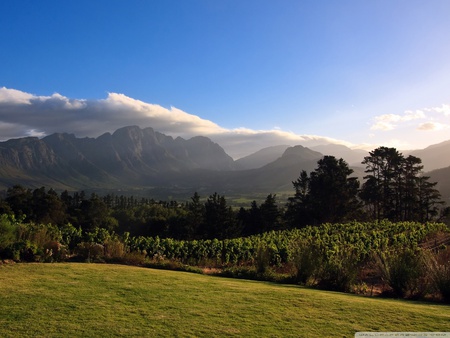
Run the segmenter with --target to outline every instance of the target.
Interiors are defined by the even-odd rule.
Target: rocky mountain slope
[[[221,146],[204,137],[198,136],[190,139],[174,138],[155,131],[151,128],[142,129],[136,126],[120,128],[113,133],[106,133],[96,138],[77,138],[72,134],[60,133],[47,136],[41,139],[33,137],[13,139],[0,143],[0,188],[4,189],[19,184],[32,188],[44,186],[59,190],[144,191],[163,192],[163,196],[170,196],[175,192],[183,192],[190,196],[196,191],[206,194],[217,192],[224,194],[274,193],[292,190],[292,182],[298,178],[301,170],[312,171],[317,167],[317,162],[324,154],[343,158],[351,165],[352,158],[358,164],[365,154],[342,146],[333,145],[316,147],[312,150],[299,145],[294,147],[282,146],[269,147],[235,162]],[[411,153],[425,160],[426,170],[438,158],[443,165],[449,161],[450,141]],[[438,187],[447,198],[450,190],[449,167],[431,172],[431,181],[438,181]],[[354,174],[362,181],[364,174],[364,166],[356,165]]]
[[[41,139],[32,137],[19,139],[15,139],[0,143],[0,182],[4,185],[11,185],[17,182],[56,186],[64,186],[76,188],[87,186],[123,186],[141,184],[153,185],[169,173],[198,169],[204,169],[217,171],[234,170],[236,166],[232,158],[217,144],[205,137],[195,137],[188,140],[180,138],[175,138],[156,132],[151,128],[141,129],[135,126],[120,128],[112,134],[106,133],[97,138],[77,138],[72,134],[53,134]]]

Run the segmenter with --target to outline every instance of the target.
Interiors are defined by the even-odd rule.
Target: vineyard
[[[390,250],[408,249],[415,250],[419,248],[419,244],[425,241],[429,237],[439,232],[449,232],[448,226],[441,223],[423,223],[407,222],[395,223],[387,221],[380,222],[354,222],[342,224],[326,224],[319,226],[310,226],[300,229],[272,231],[257,235],[232,239],[219,240],[215,239],[186,241],[155,237],[125,237],[125,243],[131,251],[137,251],[145,253],[149,257],[163,257],[185,263],[198,265],[205,261],[214,262],[218,265],[243,265],[253,263],[256,259],[260,248],[267,249],[271,265],[278,265],[285,264],[294,260],[294,256],[298,253],[299,246],[314,246],[327,260],[343,252],[350,252],[357,261],[363,261],[375,253]]]
[[[181,270],[204,273],[212,271],[224,276],[299,284],[330,290],[368,294],[372,295],[374,289],[392,296],[406,298],[433,298],[450,302],[450,250],[447,246],[450,242],[450,230],[445,223],[395,222],[387,221],[336,223],[327,223],[317,226],[265,232],[258,235],[225,239],[182,240],[145,236],[132,236],[126,232],[122,235],[99,228],[85,234],[70,225],[59,228],[51,225],[24,223],[4,214],[0,219],[0,233],[4,233],[0,239],[1,257],[16,261],[41,262],[69,261],[106,262]]]
[[[221,275],[232,277],[258,279],[307,285],[329,290],[373,295],[374,288],[380,293],[395,297],[422,299],[429,297],[450,301],[450,251],[445,245],[449,243],[450,235],[448,226],[442,223],[397,222],[383,221],[379,222],[353,222],[341,224],[326,224],[290,230],[272,231],[257,235],[232,239],[181,241],[168,238],[150,237],[124,237],[128,252],[138,254],[154,264],[162,261],[201,267],[212,267],[220,271]]]

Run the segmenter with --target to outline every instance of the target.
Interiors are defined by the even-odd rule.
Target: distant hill
[[[340,158],[344,159],[350,166],[358,166],[362,167],[363,165],[361,163],[366,155],[367,157],[369,152],[360,149],[354,150],[350,148],[343,145],[333,144],[328,144],[324,145],[321,145],[310,147],[311,149],[319,152],[325,155],[330,155],[335,157],[339,159]]]
[[[424,166],[424,171],[431,171],[436,169],[443,168],[450,166],[450,140],[433,145],[432,145],[424,149],[419,150],[415,150],[407,152],[404,152],[404,154],[411,155],[421,158]]]
[[[243,169],[254,169],[259,168],[278,159],[284,152],[290,146],[286,145],[276,145],[278,146],[273,146],[262,149],[254,153],[239,159],[235,161],[238,166],[238,168]]]
[[[222,193],[236,193],[257,191],[269,193],[292,188],[292,181],[298,178],[301,170],[313,171],[322,154],[301,146],[290,147],[282,146],[264,150],[253,157],[254,166],[259,155],[261,168],[242,170],[242,162],[236,162],[217,144],[205,137],[198,136],[187,140],[179,137],[174,139],[150,128],[141,129],[135,125],[118,129],[112,134],[106,133],[96,138],[77,138],[73,134],[57,133],[41,138],[31,137],[0,142],[0,186],[6,188],[18,183],[31,188],[44,186],[55,189],[82,190],[114,190],[129,191],[137,189],[147,189],[165,196],[185,192],[190,195],[194,191],[209,193],[216,191]],[[270,160],[270,156],[276,159],[267,164],[263,163]],[[284,149],[284,153],[276,154]]]
[[[264,148],[254,153],[239,159],[235,161],[239,169],[254,169],[259,168],[274,161],[280,157],[289,146],[287,145],[280,145]],[[333,144],[328,144],[324,145],[309,147],[311,150],[319,152],[324,155],[329,155],[334,156],[337,158],[343,158],[349,165],[356,166],[362,166],[361,162],[363,161],[364,157],[368,155],[368,152],[363,150],[353,150],[343,145]]]
[[[165,184],[166,193],[170,192],[171,187],[175,187],[180,191],[193,190],[204,193],[216,192],[227,195],[244,193],[248,194],[252,192],[259,193],[274,193],[292,189],[292,181],[299,177],[301,170],[312,171],[317,167],[317,162],[323,155],[302,146],[288,147],[283,155],[273,162],[256,169],[217,172],[209,170],[195,170],[173,175]]]
[[[290,191],[292,187],[292,182],[298,178],[301,171],[305,170],[309,173],[317,168],[317,161],[326,154],[345,159],[361,182],[365,174],[360,162],[365,155],[363,151],[355,151],[341,145],[330,145],[318,146],[311,149],[299,145],[290,147],[284,145],[269,147],[236,161],[227,154],[222,147],[208,138],[199,136],[188,139],[174,138],[155,131],[151,128],[140,129],[137,125],[117,129],[114,133],[106,133],[96,138],[77,138],[73,134],[61,133],[52,134],[43,138],[29,137],[0,142],[0,188],[4,189],[19,184],[32,188],[38,188],[44,186],[58,190],[67,190],[139,192],[162,199],[176,198],[180,196],[189,197],[196,191],[204,195],[216,192],[227,195],[243,195],[250,196],[254,193],[265,194]],[[428,169],[430,161],[440,160],[441,165],[449,161],[449,152],[450,141],[412,153],[424,160]],[[450,197],[450,163],[446,168],[430,172],[431,180],[439,182],[438,188],[444,196]]]
[[[427,176],[430,176],[430,182],[437,182],[436,188],[440,191],[443,200],[446,201],[447,205],[450,206],[450,166],[448,167],[439,169],[431,171],[426,173]]]
[[[18,183],[26,185],[37,186],[45,185],[57,188],[71,188],[76,189],[97,187],[118,188],[145,184],[151,186],[156,184],[170,173],[181,172],[197,169],[204,169],[221,171],[234,170],[236,166],[232,158],[217,144],[205,137],[195,137],[188,140],[180,138],[173,138],[157,132],[150,128],[141,129],[135,126],[120,128],[112,134],[106,133],[96,138],[77,138],[72,134],[53,134],[41,139],[31,137],[0,142],[0,182],[4,186],[8,186]]]

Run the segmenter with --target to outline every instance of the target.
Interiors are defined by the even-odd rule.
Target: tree
[[[444,203],[440,201],[440,193],[434,188],[436,183],[428,182],[429,177],[421,175],[423,167],[421,159],[411,155],[406,158],[394,148],[380,147],[369,153],[362,163],[366,165],[365,173],[369,174],[364,177],[365,181],[362,187],[360,194],[361,199],[365,202],[366,209],[369,213],[370,217],[377,220],[388,219],[392,221],[408,221],[412,220],[421,221],[427,221],[436,217],[439,213],[439,205]]]
[[[398,213],[397,205],[399,198],[396,186],[399,182],[398,177],[400,173],[402,155],[394,148],[380,147],[369,153],[370,156],[366,156],[362,164],[366,165],[365,173],[369,173],[363,178],[366,180],[363,184],[360,196],[364,201],[369,211],[374,219],[382,219],[387,218],[392,220],[394,215]]]
[[[191,202],[187,204],[188,213],[187,216],[187,220],[185,230],[186,235],[186,239],[195,239],[198,235],[199,229],[204,220],[205,206],[201,203],[199,194],[196,191],[191,198]]]
[[[29,216],[31,216],[32,212],[31,202],[32,198],[32,193],[31,189],[27,189],[20,185],[15,185],[11,188],[7,188],[7,195],[5,200],[9,205],[15,215],[20,218],[25,217],[25,221],[29,221]]]
[[[116,219],[110,215],[111,211],[97,194],[92,193],[90,199],[82,199],[79,207],[77,220],[83,231],[87,232],[92,231],[96,228],[104,228],[112,231],[116,229],[118,225],[118,223]]]
[[[324,156],[318,163],[318,168],[308,176],[306,172],[302,171],[299,178],[293,182],[295,193],[294,197],[289,198],[287,216],[293,226],[302,226],[310,224],[315,225],[328,222],[342,222],[357,217],[360,209],[361,205],[357,197],[359,186],[359,181],[354,177],[350,177],[353,171],[343,159],[337,159],[333,156]]]
[[[205,212],[203,228],[207,238],[216,238],[221,239],[237,237],[241,234],[239,229],[237,219],[231,207],[228,206],[225,197],[215,193],[209,197],[205,203]]]
[[[280,229],[281,225],[281,212],[278,207],[276,200],[276,194],[269,194],[261,205],[260,208],[260,213],[262,222],[260,232],[264,232],[272,230]]]

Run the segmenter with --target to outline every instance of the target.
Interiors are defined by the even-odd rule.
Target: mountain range
[[[74,134],[58,133],[41,138],[33,137],[13,139],[0,143],[0,188],[5,189],[18,183],[28,187],[51,187],[58,190],[86,190],[131,191],[142,190],[151,191],[159,197],[169,197],[175,194],[185,194],[190,197],[196,191],[208,194],[216,191],[223,194],[261,193],[266,194],[292,190],[292,181],[297,179],[301,170],[312,171],[317,167],[317,161],[325,155],[331,155],[346,160],[355,171],[355,175],[361,178],[365,174],[361,162],[368,153],[361,150],[353,150],[344,146],[331,144],[307,148],[300,145],[295,146],[279,145],[262,149],[255,153],[234,161],[220,145],[205,137],[197,136],[186,140],[180,137],[174,138],[155,131],[151,128],[142,129],[136,126],[128,126],[117,130],[113,133],[106,133],[96,138],[77,138]],[[409,152],[413,155],[422,158],[425,168],[429,168],[432,179],[439,178],[438,187],[447,199],[450,194],[450,157],[450,140],[424,149]]]

